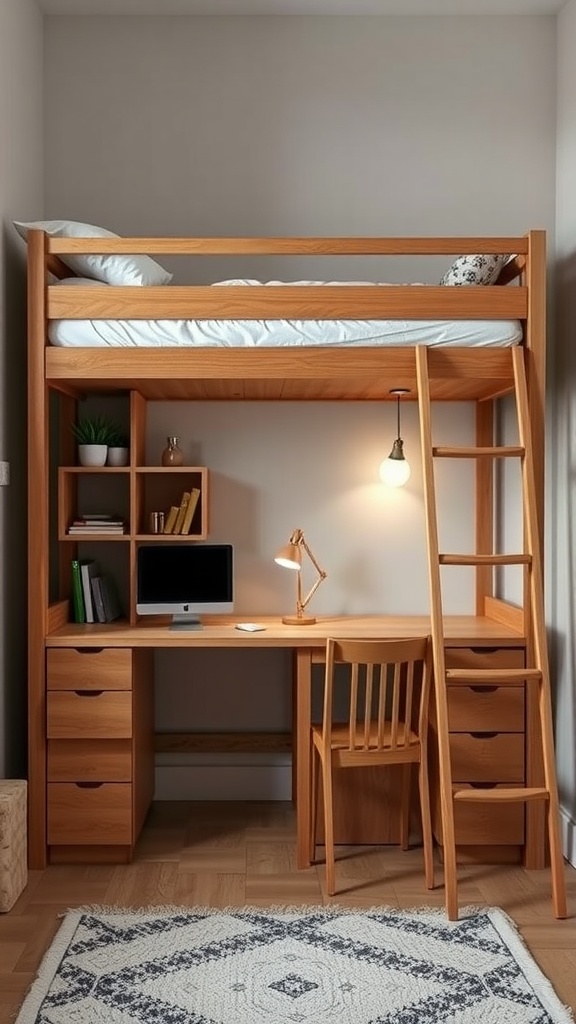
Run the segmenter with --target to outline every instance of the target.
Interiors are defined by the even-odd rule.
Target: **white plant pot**
[[[108,446],[101,444],[81,444],[77,446],[80,464],[84,466],[105,466],[108,452]]]
[[[122,447],[110,446],[107,451],[107,465],[119,467],[128,465],[129,459],[129,449],[126,447]]]

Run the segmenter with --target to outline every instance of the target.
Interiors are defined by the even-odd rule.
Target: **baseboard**
[[[250,765],[246,766],[232,765],[186,765],[184,766],[158,766],[155,772],[155,800],[237,801],[252,801],[256,800],[277,801],[290,801],[292,796],[292,770],[290,765]]]
[[[560,810],[560,822],[562,841],[562,847],[565,858],[576,868],[576,823],[567,812],[562,807]]]

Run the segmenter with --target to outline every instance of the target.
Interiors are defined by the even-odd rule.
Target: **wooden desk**
[[[309,763],[309,734],[311,719],[312,665],[323,662],[326,637],[390,638],[425,635],[431,630],[428,616],[322,616],[315,625],[302,627],[283,625],[279,617],[254,615],[206,617],[203,630],[190,632],[170,631],[165,622],[150,620],[150,624],[130,627],[123,623],[56,625],[46,638],[46,648],[149,648],[269,648],[293,650],[295,667],[293,749],[295,761],[295,787],[298,863],[300,867],[308,867],[308,839],[310,824]],[[447,616],[444,625],[447,648],[498,651],[509,648],[524,649],[525,637],[508,626],[486,617],[464,616]],[[45,751],[41,759],[34,759],[38,769],[31,781],[36,811],[42,802],[39,798],[46,790]],[[538,836],[527,833],[525,863],[538,866],[542,856]],[[259,621],[266,625],[266,631],[254,633],[242,632],[233,628],[238,619]],[[44,795],[43,829],[46,821],[46,799]],[[37,820],[31,820],[31,829],[40,827]]]

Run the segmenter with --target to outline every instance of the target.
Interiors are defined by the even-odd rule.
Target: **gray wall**
[[[550,409],[555,421],[555,474],[553,482],[554,507],[553,511],[554,547],[551,562],[553,570],[553,650],[557,683],[557,756],[561,802],[564,808],[565,845],[572,863],[576,863],[576,652],[574,628],[576,609],[574,583],[576,576],[576,480],[575,442],[576,424],[576,359],[575,348],[576,326],[576,197],[574,187],[576,172],[576,70],[574,59],[576,44],[576,1],[570,0],[558,17],[557,217],[557,260],[556,264],[557,300],[557,329],[555,333],[556,387]]]
[[[0,7],[0,415],[0,458],[11,463],[11,485],[0,489],[0,689],[0,777],[21,775],[25,770],[26,646],[26,389],[25,271],[22,249],[11,226],[11,219],[25,214],[42,215],[43,169],[43,124],[42,91],[43,61],[42,18],[33,0],[2,0]]]
[[[234,18],[52,18],[46,21],[46,216],[91,220],[124,234],[401,234],[520,234],[532,226],[554,231],[555,145],[555,20],[551,18],[254,17]],[[392,407],[345,405],[326,407],[311,403],[292,408],[183,405],[154,407],[150,414],[150,458],[155,458],[166,433],[180,432],[188,459],[206,463],[214,476],[212,538],[234,541],[239,562],[238,611],[241,616],[291,608],[293,581],[272,563],[273,553],[296,525],[303,528],[329,577],[313,601],[318,613],[427,610],[423,505],[415,407],[407,408],[402,426],[414,478],[401,493],[385,491],[378,482],[377,465],[389,450],[395,427]],[[284,726],[290,718],[285,696],[290,671],[284,656],[272,653],[247,666],[216,658],[158,658],[158,724],[203,728],[214,724],[194,685],[183,689],[182,682],[218,685],[223,707],[234,707],[240,686],[251,709],[253,727],[279,725],[257,693],[270,688]],[[470,539],[472,526],[469,480],[458,467],[442,473],[442,522],[452,548]],[[252,262],[248,268],[214,265],[214,276],[338,276],[338,271],[273,266],[268,273]],[[439,436],[449,440],[472,431],[471,407],[434,410]],[[471,579],[456,570],[447,592],[446,611],[472,610]],[[370,276],[383,280],[435,279],[440,269],[382,264]],[[367,267],[354,264],[346,270],[364,276]]]

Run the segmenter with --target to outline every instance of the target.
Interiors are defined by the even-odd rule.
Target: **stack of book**
[[[104,623],[113,621],[122,615],[114,580],[110,576],[101,574],[97,562],[91,559],[84,560],[72,560],[72,603],[74,615],[74,621],[80,623]]]
[[[189,491],[185,491],[182,496],[181,502],[179,506],[171,506],[165,518],[165,522],[163,534],[186,535],[190,533],[191,528],[194,515],[200,496],[200,489],[194,487]]]
[[[126,523],[120,516],[111,514],[101,514],[95,513],[76,517],[68,529],[68,535],[97,534],[101,536],[123,534],[126,532]]]

